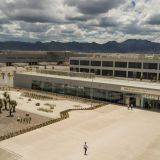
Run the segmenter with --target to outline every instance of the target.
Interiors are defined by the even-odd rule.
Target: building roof
[[[157,60],[155,61],[160,60],[160,54],[139,54],[129,53],[125,54],[115,53],[108,53],[102,54],[102,53],[100,54],[93,54],[93,56],[88,56],[89,59],[95,59],[99,60],[108,59],[120,60],[118,59],[127,60],[129,59],[134,60]],[[78,57],[80,59],[86,59],[86,57]],[[77,57],[75,58],[77,59]],[[72,57],[71,58],[72,60]]]
[[[94,78],[93,79],[93,83],[107,84],[114,85],[122,86],[124,87],[139,88],[147,90],[152,90],[159,91],[160,93],[160,83],[152,82],[148,82],[132,80],[118,79],[108,78],[104,78],[96,77]],[[69,76],[57,75],[45,74],[33,72],[25,72],[23,73],[18,73],[21,74],[35,76],[37,76],[49,78],[55,78],[62,79],[79,81],[86,82],[92,82],[92,78],[73,77]]]
[[[0,51],[0,55],[8,55],[12,56],[13,55],[47,55],[47,52],[41,51]]]

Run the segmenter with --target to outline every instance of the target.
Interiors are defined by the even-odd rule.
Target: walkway
[[[0,143],[0,147],[6,148],[12,151],[21,155],[22,157],[20,160],[65,160],[132,160],[159,160],[160,154],[160,124],[159,126],[160,119],[160,115],[159,113],[136,109],[132,111],[124,107],[113,105],[107,105],[107,106],[95,110],[89,111],[76,111],[70,112],[70,118],[34,131],[7,140]],[[89,148],[88,152],[88,156],[83,156],[83,147],[84,141],[87,141]]]

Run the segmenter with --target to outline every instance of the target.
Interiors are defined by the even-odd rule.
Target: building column
[[[141,77],[143,77],[143,63],[142,61],[141,72]]]
[[[143,96],[141,96],[140,103],[141,106],[139,107],[144,108],[143,104],[144,106],[143,102],[144,104],[144,100]]]
[[[91,73],[91,60],[89,60],[89,73]]]
[[[80,72],[80,60],[78,60],[78,72]]]
[[[115,61],[113,61],[113,78],[115,75]]]
[[[141,97],[136,97],[136,105],[137,107],[141,107]]]
[[[126,74],[126,78],[128,78],[128,63],[130,62],[127,62],[127,69]]]
[[[101,61],[101,65],[100,74],[102,77],[102,71],[103,67],[102,64],[102,59]]]
[[[157,83],[159,80],[159,71],[160,67],[159,69],[160,65],[158,62],[158,66],[156,67],[158,67],[157,72],[158,70],[157,77]]]

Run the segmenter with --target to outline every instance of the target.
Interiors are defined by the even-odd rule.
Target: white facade
[[[159,106],[160,88],[160,84],[158,83],[132,81],[124,80],[120,80],[108,78],[100,78],[96,77],[94,78],[74,77],[58,75],[44,74],[40,73],[36,73],[32,72],[34,73],[19,73],[15,75],[14,82],[14,87],[23,88],[27,88],[41,90],[58,93],[62,94],[66,94],[76,96],[87,98],[92,98],[100,100],[112,102],[113,103],[126,104],[134,103],[134,106],[143,107],[145,107],[145,103],[152,103],[152,106],[156,107]]]
[[[147,79],[151,80],[156,81],[160,80],[160,55],[148,55],[122,54],[108,54],[104,55],[100,55],[91,57],[71,57],[70,60],[70,71],[82,72],[95,73],[98,75],[104,76],[115,77],[132,78],[143,79]]]

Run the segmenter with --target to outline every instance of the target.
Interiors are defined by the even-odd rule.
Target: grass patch
[[[55,109],[53,108],[57,105],[47,103],[45,104],[43,104],[50,107],[50,109]]]
[[[53,112],[53,109],[47,108],[41,108],[43,107],[36,109],[39,111],[47,112],[48,113]]]
[[[46,107],[41,107],[36,110],[46,112],[48,113],[53,112],[53,110],[56,105],[47,103],[43,105],[48,106]]]

